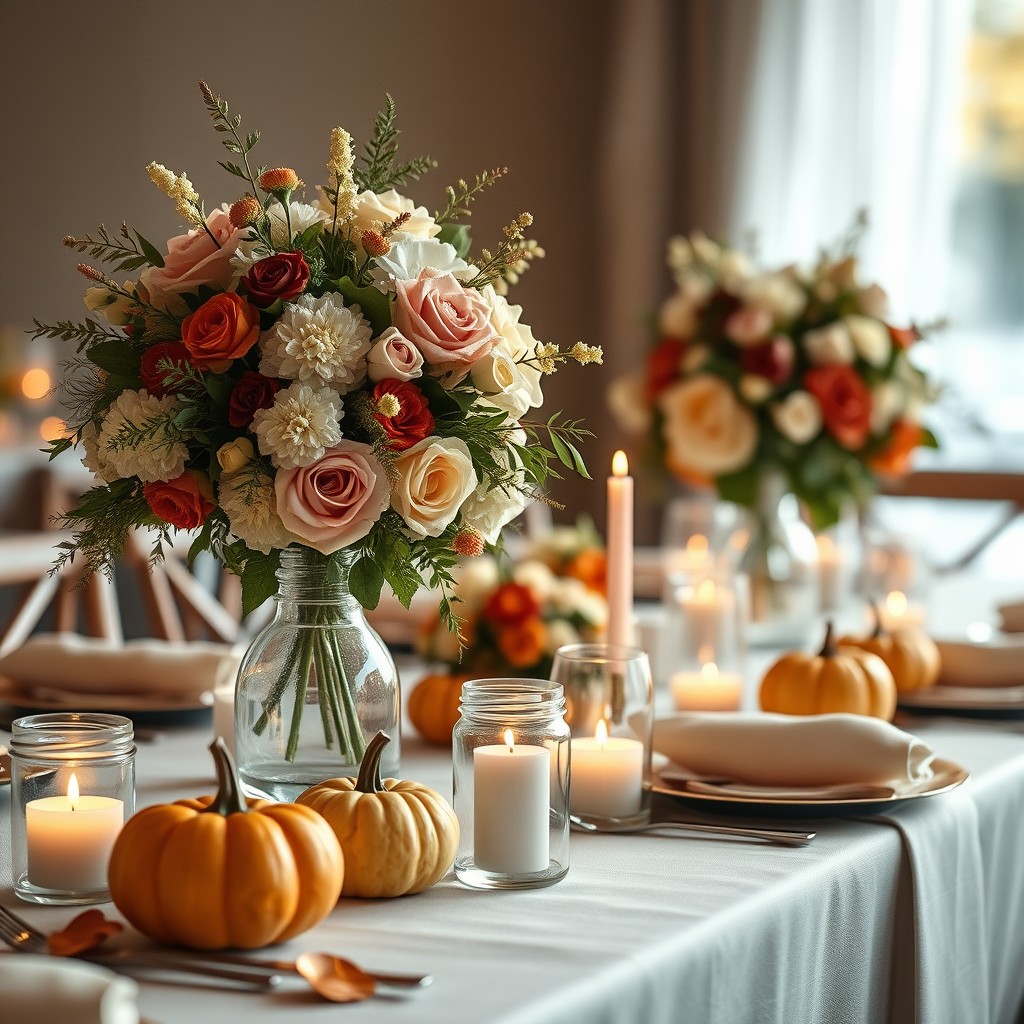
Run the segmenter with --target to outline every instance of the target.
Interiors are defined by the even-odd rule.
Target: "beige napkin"
[[[838,714],[805,717],[774,714],[709,712],[676,715],[654,721],[653,748],[706,781],[690,784],[701,792],[723,781],[737,784],[728,787],[736,795],[773,795],[780,798],[779,787],[811,797],[889,796],[931,779],[934,753],[918,739],[881,720],[858,715]]]
[[[138,1024],[140,1018],[137,1004],[138,986],[135,981],[115,974],[104,967],[79,961],[45,956],[13,954],[0,956],[0,1019],[6,1024]]]
[[[121,645],[68,633],[34,635],[23,645],[0,660],[0,674],[23,691],[43,689],[98,695],[151,695],[155,693],[181,698],[196,697],[237,674],[242,651],[227,645],[200,642],[180,643],[152,640],[134,641]]]
[[[989,688],[1019,686],[1024,685],[1024,637],[996,637],[992,641],[983,643],[944,641],[936,641],[940,651],[941,663],[940,683],[950,686]]]

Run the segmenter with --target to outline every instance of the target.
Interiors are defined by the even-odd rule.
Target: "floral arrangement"
[[[555,576],[579,580],[591,591],[603,595],[607,594],[607,563],[604,541],[589,517],[581,516],[574,525],[555,525],[541,537],[530,541],[525,547],[525,559],[543,562]]]
[[[823,253],[810,273],[791,267],[757,272],[739,250],[720,246],[702,235],[671,239],[667,258],[677,286],[661,307],[655,340],[642,375],[616,381],[611,394],[612,407],[625,427],[648,432],[655,463],[686,482],[715,485],[722,499],[755,508],[759,483],[766,471],[781,472],[789,489],[805,504],[816,529],[836,522],[846,501],[864,502],[875,489],[877,475],[905,473],[911,452],[918,446],[936,446],[935,438],[920,422],[921,409],[932,393],[923,373],[912,365],[907,352],[924,333],[919,327],[897,327],[886,318],[887,295],[878,284],[862,285],[858,280],[855,250],[864,222],[863,218],[833,253]]]
[[[466,619],[463,626],[467,645],[462,650],[438,617],[427,623],[419,633],[417,651],[428,661],[445,663],[450,671],[465,676],[520,676],[548,679],[555,651],[564,645],[601,639],[608,615],[605,598],[577,578],[556,576],[542,560],[526,559],[503,573],[494,557],[486,556],[465,562],[457,571],[456,592]]]
[[[578,343],[567,352],[537,340],[506,292],[542,250],[524,234],[533,219],[525,213],[513,218],[496,248],[475,250],[466,223],[472,201],[507,173],[500,167],[446,188],[442,207],[432,214],[398,189],[436,166],[428,157],[398,163],[398,131],[390,95],[358,160],[344,128],[331,131],[326,182],[309,201],[294,169],[253,166],[252,153],[260,138],[203,82],[202,97],[230,158],[219,165],[242,183],[239,199],[209,211],[188,177],[151,162],[148,173],[189,227],[161,250],[132,228],[64,239],[66,246],[108,266],[78,265],[88,280],[85,322],[36,323],[34,334],[77,343],[78,357],[65,389],[68,435],[51,445],[51,457],[78,443],[99,481],[66,516],[76,531],[62,558],[81,553],[92,569],[110,570],[132,528],[158,530],[154,558],[172,529],[198,530],[191,555],[209,549],[242,580],[244,609],[250,611],[275,591],[280,550],[298,545],[330,562],[344,560],[352,593],[366,609],[375,607],[386,582],[406,607],[423,584],[439,590],[444,625],[457,630],[451,574],[460,556],[480,554],[554,474],[556,461],[586,476],[577,444],[586,433],[577,421],[529,418],[542,403],[542,379],[564,361],[601,362],[601,349]]]

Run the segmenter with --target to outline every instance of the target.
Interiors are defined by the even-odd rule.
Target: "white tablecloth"
[[[248,1021],[336,1021],[343,1014],[362,1022],[557,1024],[612,1022],[723,1024],[837,1022],[1013,1023],[1024,996],[1024,868],[1024,724],[916,723],[912,725],[943,755],[968,768],[974,777],[956,794],[917,802],[881,819],[814,821],[819,836],[807,847],[791,849],[717,838],[636,836],[572,836],[570,874],[550,889],[510,893],[473,892],[450,878],[423,894],[391,901],[344,900],[325,923],[274,953],[290,956],[304,949],[333,949],[372,968],[431,972],[435,985],[406,1001],[376,1000],[346,1009],[318,1002],[296,979],[270,996],[143,982],[142,1015],[162,1024]],[[167,732],[138,748],[138,806],[212,790],[206,728]],[[450,794],[450,768],[447,756],[406,736],[402,772]],[[0,900],[50,930],[74,915],[71,909],[28,906],[16,900],[11,889],[8,825],[0,834]]]

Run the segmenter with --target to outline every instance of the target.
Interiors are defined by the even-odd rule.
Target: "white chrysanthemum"
[[[326,222],[328,218],[326,212],[317,206],[293,201],[289,203],[289,210],[292,238],[319,222]],[[282,248],[289,244],[288,227],[283,206],[275,201],[268,207],[267,212],[271,226],[271,238],[274,246]]]
[[[109,463],[100,446],[99,437],[99,428],[91,421],[82,429],[81,438],[83,449],[82,464],[104,483],[109,484],[119,478],[118,474]]]
[[[440,242],[434,239],[403,238],[394,242],[388,254],[376,258],[376,267],[371,274],[378,286],[393,292],[395,280],[407,281],[417,279],[422,270],[431,269],[439,274],[450,273],[459,281],[468,281],[477,275],[477,269],[458,256],[454,247],[450,243]]]
[[[108,410],[100,429],[97,450],[97,461],[103,461],[120,478],[137,477],[145,483],[172,480],[181,475],[188,457],[188,448],[170,429],[173,416],[181,406],[178,400],[170,396],[158,398],[145,391],[124,390]]]
[[[317,388],[297,381],[277,393],[272,408],[256,410],[251,428],[257,436],[260,451],[271,458],[277,468],[292,468],[310,465],[322,457],[326,449],[334,447],[342,438],[339,422],[344,414],[341,400],[337,392],[327,387]]]
[[[260,338],[262,356],[260,371],[268,376],[317,383],[321,381],[330,382],[342,395],[358,386],[365,378],[372,331],[358,306],[346,307],[331,292],[319,297],[304,294],[294,303],[286,303],[284,311],[271,330]]]
[[[285,528],[277,511],[277,501],[273,478],[265,473],[254,474],[251,470],[244,469],[235,473],[225,474],[220,478],[218,494],[219,503],[229,520],[232,534],[252,549],[268,554],[272,550],[286,547],[296,539]]]

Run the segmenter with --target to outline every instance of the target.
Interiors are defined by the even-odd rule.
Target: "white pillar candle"
[[[713,661],[702,665],[700,672],[676,672],[669,679],[675,705],[678,710],[721,711],[739,710],[742,697],[742,680],[738,673],[720,672]]]
[[[633,641],[633,480],[628,474],[628,462],[624,452],[616,451],[612,463],[612,474],[607,481],[607,585],[608,615],[607,638],[610,645],[631,646]]]
[[[883,604],[879,610],[879,614],[882,626],[886,630],[892,630],[897,628],[915,626],[923,626],[925,621],[925,614],[922,606],[909,600],[902,591],[894,591],[887,594]]]
[[[571,743],[570,810],[579,816],[624,817],[640,812],[642,800],[643,760],[644,748],[640,741],[623,737],[608,737],[604,720],[598,723],[595,737],[573,739]]]
[[[114,798],[80,795],[76,776],[72,772],[67,796],[43,798],[26,803],[27,876],[30,884],[43,888],[68,891],[88,891],[106,888],[109,857],[124,820],[123,801]]]
[[[818,553],[820,607],[823,611],[836,610],[842,603],[845,567],[842,553],[830,536],[822,535],[816,538]]]
[[[473,750],[474,772],[474,862],[477,869],[495,873],[524,874],[545,871],[549,865],[549,819],[551,776],[550,751],[545,747],[533,745],[515,745],[511,729],[505,729],[503,744],[478,747]]]
[[[735,614],[735,599],[731,591],[716,585],[713,579],[705,578],[681,598],[681,605],[684,615],[684,625],[691,637],[689,648],[695,650],[706,648],[713,652],[722,650],[724,637],[728,634],[729,618]]]

